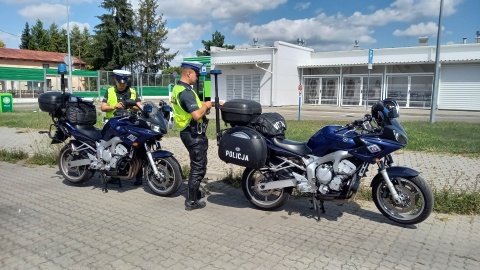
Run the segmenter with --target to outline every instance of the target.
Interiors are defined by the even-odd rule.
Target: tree
[[[78,25],[73,25],[70,32],[70,36],[71,52],[72,56],[79,57],[81,50],[82,50],[81,46],[82,34]]]
[[[174,74],[172,73],[177,72],[177,74],[180,74],[181,72],[181,67],[169,67],[162,70],[162,74]]]
[[[207,40],[209,41],[202,40],[203,45],[205,46],[205,50],[202,52],[197,50],[196,55],[199,56],[210,56],[210,52],[211,46],[218,47],[220,47],[228,49],[234,49],[235,47],[234,45],[230,45],[224,44],[224,42],[225,36],[220,33],[219,31],[215,31],[215,32],[212,36],[212,40]]]
[[[135,29],[133,20],[135,15],[131,5],[127,0],[104,0],[99,6],[111,12],[97,17],[101,22],[95,28],[95,40],[94,45],[96,49],[93,65],[95,69],[105,69],[109,70],[117,68],[128,67],[131,69],[134,61],[134,31]]]
[[[0,41],[0,48],[5,48],[6,46],[6,45],[1,39]]]
[[[140,0],[138,13],[137,26],[137,30],[139,34],[139,41],[137,49],[138,55],[138,59],[137,66],[145,73],[157,73],[158,71],[170,67],[169,62],[176,56],[178,52],[172,54],[168,54],[170,48],[166,48],[162,45],[167,38],[168,31],[165,29],[166,21],[162,20],[163,15],[157,16],[156,11],[158,5],[156,0]]]
[[[66,52],[66,50],[63,50],[64,47],[62,34],[61,33],[58,28],[58,26],[54,21],[50,26],[49,31],[48,29],[49,43],[46,51],[55,52]]]
[[[49,39],[48,32],[43,27],[43,22],[38,19],[37,18],[36,24],[32,27],[31,32],[31,39],[32,43],[31,47],[29,44],[29,49],[37,50],[42,51],[47,51],[49,46]]]
[[[20,49],[32,49],[29,47],[32,42],[31,37],[30,28],[28,22],[26,22],[24,30],[22,32],[21,39],[21,43],[19,46]]]

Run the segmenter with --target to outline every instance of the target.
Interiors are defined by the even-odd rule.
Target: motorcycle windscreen
[[[234,127],[225,132],[219,142],[218,154],[220,159],[226,163],[230,163],[244,167],[258,169],[262,168],[265,164],[267,156],[267,146],[264,138],[256,131],[247,127]]]
[[[153,102],[148,101],[143,103],[145,104],[143,105],[150,105],[152,109],[151,110],[148,114],[148,118],[146,119],[149,123],[153,124],[158,125],[160,129],[160,133],[164,134],[168,134],[168,129],[166,120],[164,118],[163,114],[159,109]]]

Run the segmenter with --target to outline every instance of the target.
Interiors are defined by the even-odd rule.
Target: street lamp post
[[[43,91],[44,93],[48,91],[47,82],[46,75],[46,71],[49,67],[49,64],[48,63],[44,63],[42,66],[44,71],[44,80]]]
[[[68,63],[66,63],[68,66],[68,70],[69,74],[68,79],[68,88],[70,93],[72,93],[72,67],[73,57],[71,56],[70,37],[69,18],[69,5],[68,0],[66,0],[67,8],[67,36],[68,54]]]
[[[434,82],[432,91],[432,95],[430,115],[430,123],[435,123],[435,115],[438,108],[437,109],[439,83],[440,69],[440,59],[439,61],[440,53],[440,46],[441,30],[442,26],[441,21],[442,23],[443,4],[443,0],[440,0],[440,8],[439,12],[438,29],[437,35],[436,52],[435,65]]]

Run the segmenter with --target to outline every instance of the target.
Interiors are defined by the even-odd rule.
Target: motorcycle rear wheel
[[[289,194],[286,190],[286,188],[266,190],[262,191],[255,186],[259,183],[264,183],[268,182],[273,181],[274,177],[270,171],[266,170],[259,170],[250,168],[246,168],[243,174],[242,179],[242,186],[243,192],[248,201],[256,207],[263,210],[273,210],[278,208],[282,206],[289,199]]]
[[[434,200],[432,192],[429,186],[420,175],[412,178],[404,178],[398,177],[390,179],[402,201],[401,204],[396,204],[391,197],[390,193],[384,181],[375,181],[372,187],[372,195],[374,203],[382,214],[391,220],[403,224],[410,225],[419,223],[427,219],[433,210]]]
[[[160,196],[168,196],[174,194],[180,187],[182,183],[182,175],[177,161],[172,157],[165,158],[159,158],[155,159],[156,166],[160,173],[160,178],[157,178],[151,166],[148,164],[145,171],[144,175],[148,185],[152,191],[156,194]]]
[[[73,184],[80,184],[90,180],[94,173],[93,170],[88,169],[88,166],[71,167],[69,164],[70,161],[79,159],[88,158],[87,156],[80,153],[78,155],[74,155],[69,145],[67,143],[60,151],[58,159],[58,166],[61,173],[65,179],[69,182]]]

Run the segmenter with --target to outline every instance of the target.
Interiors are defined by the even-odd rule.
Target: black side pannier
[[[275,137],[281,139],[285,139],[285,132],[287,127],[284,117],[279,114],[280,113],[273,112],[269,113],[264,113],[254,119],[247,125],[253,128],[265,136],[270,138]]]
[[[267,156],[267,146],[264,138],[256,131],[250,128],[237,126],[229,129],[222,135],[219,144],[218,151],[218,155],[221,160],[227,163],[230,163],[244,167],[258,169],[262,168],[265,164]]]
[[[72,96],[67,104],[66,111],[66,117],[69,122],[74,125],[95,125],[97,118],[96,112],[96,108],[92,101],[86,101],[78,97]]]

